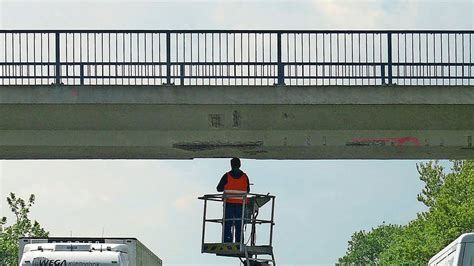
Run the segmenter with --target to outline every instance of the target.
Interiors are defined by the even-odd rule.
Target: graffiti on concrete
[[[211,128],[215,128],[217,129],[222,127],[223,125],[223,115],[221,114],[209,114],[209,125]]]
[[[239,128],[241,125],[241,118],[242,120],[241,113],[239,111],[235,110],[234,109],[233,116],[233,127],[235,128]]]
[[[397,147],[406,146],[419,146],[421,145],[417,137],[386,137],[384,138],[355,138],[348,142],[346,146],[399,146]]]

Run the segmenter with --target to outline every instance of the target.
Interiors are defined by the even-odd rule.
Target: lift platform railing
[[[243,258],[247,258],[247,260],[253,256],[264,255],[270,255],[274,261],[273,250],[272,246],[273,242],[274,212],[275,204],[275,196],[268,194],[240,193],[225,194],[208,194],[198,198],[204,201],[203,224],[202,232],[201,253],[211,253],[220,256],[226,256]],[[241,232],[240,243],[224,243],[224,226],[226,222],[231,222],[236,220],[240,222]],[[242,198],[242,218],[225,219],[226,198]],[[206,237],[206,227],[207,223],[213,223],[222,224],[222,230],[221,243],[208,243],[205,241]],[[269,236],[268,245],[260,246],[256,245],[256,231],[257,225],[262,225],[269,224]],[[223,206],[222,218],[208,218],[208,203],[213,202],[221,203]],[[270,214],[270,218],[266,219],[258,219],[258,210],[268,203],[271,209]],[[245,241],[245,233],[244,226],[251,225],[250,240]]]
[[[0,30],[0,85],[48,85],[52,84],[73,85],[208,85],[226,86],[231,85],[260,86],[349,85],[379,85],[384,84],[415,85],[474,85],[474,30],[407,30],[403,31],[317,30]]]

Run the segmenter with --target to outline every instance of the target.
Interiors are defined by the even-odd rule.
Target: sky
[[[126,161],[121,160],[67,161],[2,161],[0,165],[2,200],[10,192],[15,192],[26,199],[30,193],[35,193],[38,201],[32,210],[31,216],[39,221],[54,236],[102,236],[131,236],[139,238],[157,253],[169,265],[179,264],[198,265],[238,263],[232,259],[200,254],[202,208],[203,203],[196,198],[207,193],[214,193],[216,185],[224,172],[229,170],[229,159],[200,159],[177,161],[140,160]],[[377,226],[383,222],[403,224],[416,217],[416,213],[423,210],[423,206],[415,200],[423,185],[419,180],[415,166],[416,161],[302,161],[242,160],[242,169],[247,172],[252,184],[252,191],[265,194],[271,193],[277,196],[276,205],[275,250],[279,265],[332,264],[344,253],[352,232]],[[213,228],[207,238],[217,240],[220,234]],[[219,206],[213,206],[210,215],[218,218]],[[267,241],[266,234],[261,232],[262,241]],[[9,210],[3,207],[3,215],[8,214]]]
[[[200,159],[179,161],[157,160],[94,160],[0,161],[0,183],[1,215],[9,215],[5,200],[7,192],[15,192],[26,199],[31,192],[38,197],[31,214],[54,236],[120,236],[137,237],[163,259],[166,265],[237,265],[236,260],[200,254],[202,203],[196,197],[213,192],[222,174],[229,169],[229,159]],[[0,28],[5,29],[474,29],[474,2],[469,0],[374,0],[366,1],[346,0],[281,1],[277,0],[239,1],[224,0],[216,1],[84,1],[0,0]],[[418,178],[415,161],[336,160],[332,161],[243,160],[243,167],[254,185],[251,190],[261,193],[269,192],[277,196],[275,238],[276,259],[279,265],[323,265],[332,264],[345,253],[351,234],[358,230],[367,230],[384,222],[403,224],[414,218],[424,207],[415,200],[423,185]],[[209,232],[217,236],[219,229],[215,228]],[[212,210],[219,216],[218,206]]]

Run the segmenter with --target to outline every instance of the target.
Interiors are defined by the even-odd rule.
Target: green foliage
[[[377,228],[361,236],[359,231],[351,237],[368,238],[366,239],[358,239],[357,243],[349,241],[349,247],[346,255],[338,260],[339,262],[361,264],[379,263],[384,264],[426,264],[432,256],[463,233],[474,232],[474,161],[470,161],[453,161],[453,166],[450,173],[445,173],[443,168],[437,161],[416,165],[421,179],[426,185],[416,199],[428,207],[428,211],[418,214],[416,219],[399,228],[396,234],[388,235],[386,240],[379,242],[387,244],[377,251],[377,256],[368,262],[359,260],[357,254],[370,253],[375,248],[365,245]],[[344,260],[344,258],[357,258],[350,260]]]
[[[420,175],[420,180],[425,182],[425,186],[422,191],[417,197],[417,200],[425,204],[429,208],[433,207],[436,203],[436,199],[439,192],[444,183],[446,176],[444,173],[444,168],[435,161],[431,161],[425,164],[423,163],[417,164],[417,169]]]
[[[0,222],[0,226],[3,228],[0,232],[0,265],[18,265],[18,242],[21,237],[48,237],[48,232],[44,230],[36,220],[32,221],[29,217],[30,209],[33,205],[35,201],[35,197],[32,193],[27,202],[13,193],[10,193],[10,195],[7,199],[8,204],[16,219],[15,223],[9,226],[4,227],[7,222],[7,218],[3,217]]]
[[[360,231],[353,234],[351,240],[349,241],[349,245],[347,253],[344,257],[339,258],[339,264],[359,264],[363,265],[379,263],[379,254],[389,247],[395,239],[395,237],[401,232],[401,227],[397,225],[383,224],[368,232]]]

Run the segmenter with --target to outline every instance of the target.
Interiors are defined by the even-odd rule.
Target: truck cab
[[[446,266],[470,266],[474,265],[474,233],[469,233],[463,234],[444,248],[429,260],[428,266],[435,266],[439,265]]]

